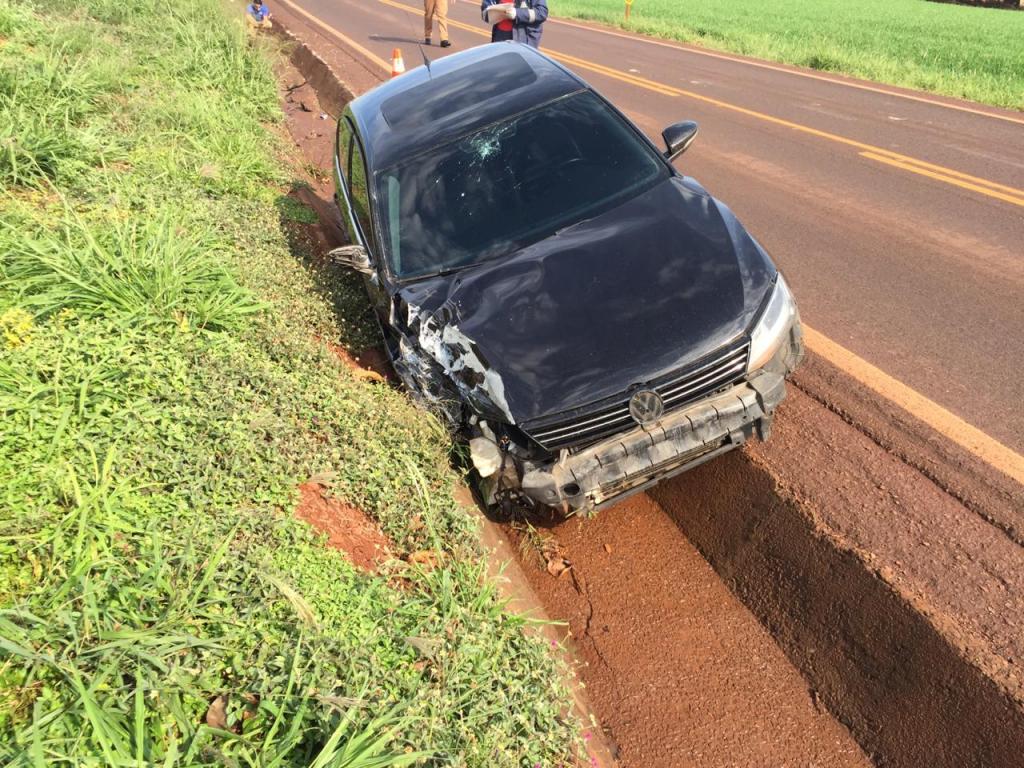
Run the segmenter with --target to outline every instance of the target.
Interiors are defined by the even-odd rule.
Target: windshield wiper
[[[472,264],[466,264],[464,265],[449,267],[428,273],[402,278],[403,282],[412,282],[450,275],[473,266]]]

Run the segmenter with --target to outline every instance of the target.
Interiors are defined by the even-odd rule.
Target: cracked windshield
[[[401,278],[413,278],[464,267],[522,247],[564,227],[592,217],[633,196],[669,174],[655,152],[637,140],[634,131],[592,94],[578,94],[552,103],[452,143],[430,154],[384,172],[379,181],[389,262],[394,273]]]

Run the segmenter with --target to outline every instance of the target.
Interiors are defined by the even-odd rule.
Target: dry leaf
[[[280,591],[292,606],[298,616],[307,624],[314,626],[317,624],[316,615],[311,607],[302,595],[282,580],[270,574],[264,574],[263,577],[270,583]]]
[[[340,711],[344,711],[354,707],[360,707],[365,706],[365,702],[357,698],[336,696],[316,696],[320,701]]]
[[[547,571],[556,578],[562,575],[571,568],[571,564],[567,559],[560,557],[555,557],[547,560]]]
[[[604,544],[604,549],[608,555],[612,553],[612,547],[608,544]]]
[[[338,474],[336,471],[326,470],[328,471],[319,472],[310,477],[308,481],[310,483],[316,484],[325,488],[331,488],[337,480]]]
[[[442,645],[441,639],[435,639],[419,637],[405,637],[405,642],[414,648],[422,657],[432,660]]]
[[[246,721],[254,717],[259,706],[259,698],[255,695],[251,693],[244,693],[241,697],[247,705],[242,713],[242,720]]]
[[[429,568],[433,568],[437,566],[438,557],[436,552],[429,550],[421,550],[409,554],[407,559],[409,563],[424,565]]]
[[[42,563],[36,558],[32,552],[27,552],[27,558],[31,564],[32,568],[32,572],[34,579],[39,580],[42,576]]]
[[[209,727],[221,730],[227,730],[227,717],[226,713],[227,701],[227,697],[223,695],[219,695],[211,703],[205,716],[205,722]]]

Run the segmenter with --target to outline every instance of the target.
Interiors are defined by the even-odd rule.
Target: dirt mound
[[[371,572],[376,569],[376,565],[391,556],[390,542],[373,521],[362,511],[345,503],[339,499],[325,496],[324,487],[314,481],[299,485],[300,499],[295,511],[295,516],[313,526],[327,535],[329,546],[344,551],[355,565]]]

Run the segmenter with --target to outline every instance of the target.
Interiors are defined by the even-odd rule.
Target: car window
[[[338,124],[337,144],[336,147],[339,163],[343,177],[347,180],[350,174],[351,141],[353,133],[351,124],[347,118],[342,118]]]
[[[370,214],[370,201],[365,162],[361,148],[357,140],[353,137],[350,159],[351,163],[348,178],[348,186],[353,212],[367,249],[373,254],[376,250],[376,246]]]
[[[396,277],[409,278],[458,268],[499,256],[551,235],[558,230],[594,216],[641,193],[671,173],[658,154],[638,136],[635,130],[595,95],[586,91],[551,103],[448,144],[381,173],[378,178],[378,194],[385,212],[387,258]]]

